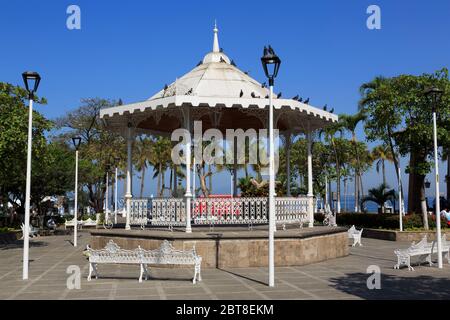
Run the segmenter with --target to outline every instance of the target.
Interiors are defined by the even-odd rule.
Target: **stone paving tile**
[[[202,294],[204,295],[167,295],[167,300],[211,300],[211,297],[208,295]]]
[[[261,300],[261,297],[256,294],[252,292],[234,293],[225,293],[220,292],[216,293],[216,297],[217,296],[219,300],[231,300],[235,301],[246,300]]]
[[[160,295],[134,295],[118,296],[116,295],[115,299],[118,300],[161,300],[159,296]],[[207,297],[206,300],[209,300]]]
[[[30,279],[24,282],[21,278],[22,245],[4,247],[0,247],[0,299],[83,299],[87,300],[102,299],[179,299],[187,300],[202,299],[227,299],[236,300],[259,299],[384,299],[417,298],[430,299],[435,298],[450,299],[450,266],[446,262],[443,270],[422,266],[417,267],[415,272],[410,272],[406,269],[396,270],[392,268],[396,261],[393,251],[397,248],[408,247],[410,243],[399,243],[369,239],[363,239],[364,247],[350,248],[350,256],[305,266],[276,268],[276,288],[267,288],[268,268],[216,269],[202,269],[203,282],[196,285],[192,285],[193,270],[176,268],[151,268],[151,279],[138,284],[139,267],[135,266],[100,266],[100,279],[87,282],[87,260],[81,253],[90,237],[82,232],[79,248],[74,248],[67,240],[71,240],[70,236],[41,238],[33,241],[30,250]],[[381,267],[382,275],[382,291],[369,291],[366,286],[368,265],[377,265]],[[81,290],[68,290],[66,286],[67,277],[66,270],[69,265],[77,265],[82,269]]]

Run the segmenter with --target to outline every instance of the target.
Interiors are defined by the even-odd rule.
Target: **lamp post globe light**
[[[268,47],[264,47],[263,57],[261,59],[265,74],[268,79],[270,92],[269,95],[269,287],[275,287],[275,277],[274,244],[275,218],[275,174],[274,170],[275,166],[274,161],[274,118],[272,102],[273,96],[274,79],[277,77],[281,62],[280,58],[275,53],[270,44]]]
[[[77,247],[77,241],[78,219],[78,160],[79,148],[81,144],[81,137],[77,136],[72,138],[72,141],[75,148],[75,155],[76,153],[75,160],[75,185],[74,206],[74,239],[73,243],[74,247]]]
[[[436,203],[435,207],[436,223],[436,236],[437,242],[438,264],[438,268],[443,268],[442,261],[442,246],[441,235],[440,202],[439,179],[438,155],[437,134],[436,113],[438,104],[443,93],[443,91],[436,87],[432,87],[424,91],[425,96],[429,98],[432,105],[433,119],[433,136],[434,140],[435,172],[435,185]]]
[[[33,104],[34,94],[36,93],[40,83],[41,77],[37,72],[32,72],[28,71],[23,73],[22,75],[25,86],[28,93],[29,105],[29,113],[28,134],[27,157],[26,187],[25,206],[25,216],[23,237],[24,241],[23,254],[23,280],[28,280],[29,258],[29,241],[30,219],[30,205],[31,183],[31,167],[32,145],[32,124]]]

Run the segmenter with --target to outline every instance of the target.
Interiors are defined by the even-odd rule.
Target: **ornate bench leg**
[[[90,263],[89,266],[89,274],[87,278],[87,281],[91,281],[92,277],[91,278],[93,270],[92,263]]]
[[[197,278],[200,283],[202,281],[201,274],[201,266],[200,264],[196,264],[195,266],[194,273],[193,284],[196,284]]]
[[[198,281],[201,282],[202,281],[201,272],[201,264],[199,264],[198,267]]]
[[[411,258],[412,257],[408,256],[406,261],[407,267],[408,265],[408,270],[411,271],[415,271],[413,267],[411,265]]]
[[[194,276],[192,281],[194,285],[196,284],[197,272],[197,267],[195,267],[194,270]]]
[[[353,237],[353,243],[352,247],[355,247],[357,243],[357,238],[354,234]]]
[[[426,263],[427,261],[430,267],[434,265],[434,262],[433,264],[432,259],[431,255],[432,254],[426,256]]]
[[[145,280],[147,280],[147,266],[146,268],[145,264],[142,263],[140,264],[141,268],[141,273],[139,275],[139,283],[142,283],[142,279],[145,274]]]

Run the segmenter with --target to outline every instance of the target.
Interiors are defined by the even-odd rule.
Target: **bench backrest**
[[[144,263],[167,264],[192,264],[201,261],[201,257],[198,256],[195,249],[195,244],[193,249],[185,251],[183,250],[175,250],[168,240],[164,240],[159,249],[151,250],[146,250],[139,247]]]
[[[108,263],[136,263],[159,264],[195,264],[201,262],[201,257],[197,255],[194,244],[193,249],[185,251],[174,249],[170,243],[166,239],[161,245],[159,249],[149,250],[142,249],[139,245],[138,249],[130,250],[121,249],[113,240],[110,240],[104,249],[96,250],[92,249],[87,245],[87,253],[90,262],[97,263],[97,262]]]
[[[91,249],[88,245],[87,250],[90,262],[117,263],[140,263],[140,256],[139,249],[129,250],[121,249],[114,241],[110,240],[104,249],[97,250]]]
[[[428,235],[425,235],[420,242],[417,243],[417,244],[413,242],[413,243],[407,250],[410,252],[422,252],[428,249],[432,249],[431,248],[432,243],[428,243],[427,236]]]
[[[358,231],[354,225],[348,230],[348,234],[349,236],[355,234],[361,234],[363,230],[364,229],[359,230]]]

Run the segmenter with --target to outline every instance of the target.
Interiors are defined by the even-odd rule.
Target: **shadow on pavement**
[[[365,299],[377,299],[381,300],[396,299],[421,299],[425,300],[430,299],[450,299],[450,279],[427,276],[416,276],[406,277],[381,274],[381,290],[369,290],[367,286],[367,281],[371,274],[359,273],[353,273],[343,277],[331,278],[330,281],[335,289]]]
[[[0,250],[5,250],[18,249],[23,248],[23,240],[17,240],[7,244],[0,244]],[[45,247],[49,245],[48,242],[40,241],[31,241],[29,242],[29,246],[30,248],[37,247]]]
[[[233,272],[225,269],[217,268],[219,270],[224,272],[235,276],[246,280],[265,285],[267,285],[268,284],[259,280],[250,278],[250,277]]]

